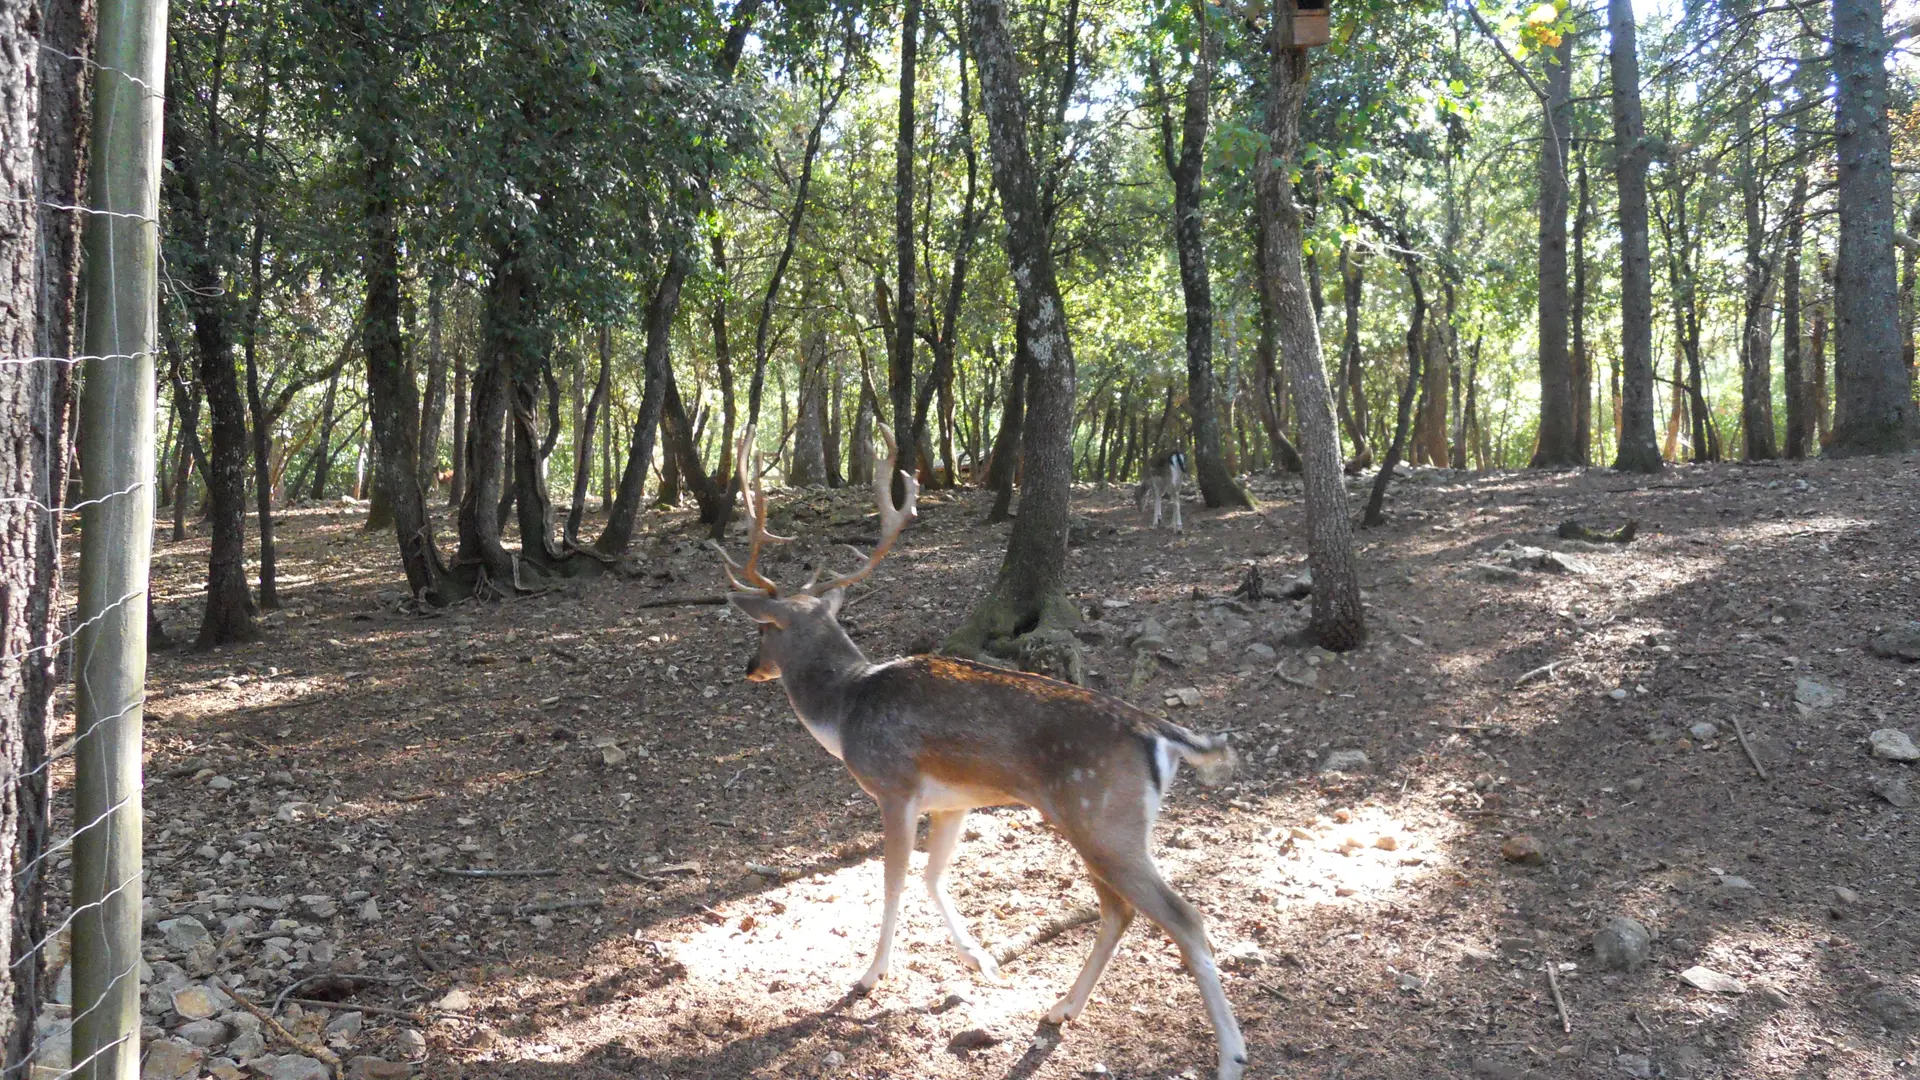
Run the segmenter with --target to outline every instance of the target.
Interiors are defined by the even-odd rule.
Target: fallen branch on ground
[[[447,876],[467,878],[499,878],[556,876],[561,872],[558,868],[516,869],[478,869],[436,868],[435,873]]]
[[[275,1035],[290,1047],[305,1055],[316,1059],[328,1066],[335,1080],[344,1080],[343,1064],[337,1054],[323,1045],[307,1043],[295,1036],[270,1014],[242,996],[235,994],[232,999],[263,1022]]]
[[[1098,921],[1101,915],[1097,906],[1083,905],[1056,916],[1028,929],[995,950],[994,957],[997,963],[1005,965],[1031,948],[1060,936],[1068,930]]]

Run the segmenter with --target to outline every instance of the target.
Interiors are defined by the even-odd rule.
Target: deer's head
[[[913,475],[901,471],[906,497],[900,506],[893,504],[891,488],[898,453],[894,437],[885,424],[877,427],[887,449],[884,460],[877,454],[873,488],[879,508],[881,535],[871,554],[852,549],[865,562],[857,570],[821,583],[818,573],[799,589],[785,592],[756,568],[766,544],[790,541],[766,530],[767,507],[762,489],[762,469],[754,444],[754,431],[751,425],[742,433],[736,458],[740,468],[743,508],[749,524],[749,547],[745,564],[735,562],[717,543],[711,544],[724,561],[724,571],[735,590],[727,597],[731,605],[755,621],[759,629],[759,648],[746,670],[747,679],[758,682],[780,678],[784,672],[799,670],[812,658],[838,652],[832,647],[848,639],[836,620],[848,586],[868,576],[891,549],[903,530],[917,519],[916,505],[919,486]]]

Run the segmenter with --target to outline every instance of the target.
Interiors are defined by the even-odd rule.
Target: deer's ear
[[[758,623],[774,626],[778,629],[786,629],[790,621],[790,612],[786,602],[759,592],[733,592],[728,595],[728,600],[731,605]]]
[[[829,591],[820,598],[825,606],[829,617],[837,617],[845,599],[845,588],[838,588]]]

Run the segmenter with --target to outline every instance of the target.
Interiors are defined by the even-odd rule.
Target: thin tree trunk
[[[1352,524],[1341,470],[1332,396],[1326,381],[1319,334],[1302,269],[1303,229],[1290,174],[1301,152],[1301,114],[1309,80],[1309,53],[1280,44],[1291,39],[1292,7],[1283,0],[1274,0],[1268,34],[1269,55],[1266,118],[1271,156],[1260,155],[1255,179],[1257,202],[1266,242],[1262,288],[1267,292],[1280,327],[1284,357],[1301,430],[1310,569],[1313,577],[1313,610],[1307,633],[1320,645],[1335,652],[1355,648],[1365,640],[1366,627],[1352,545]]]
[[[576,423],[575,470],[571,505],[565,527],[565,541],[570,546],[579,546],[579,528],[585,513],[585,505],[590,486],[595,432],[599,416],[605,406],[610,389],[612,352],[611,343],[612,328],[604,324],[597,329],[596,340],[599,362],[598,374],[589,399]]]
[[[442,280],[437,271],[430,279],[428,309],[428,355],[425,396],[418,431],[419,455],[415,470],[424,491],[430,491],[437,482],[441,457],[441,436],[447,394],[448,364],[443,344],[444,305]]]
[[[1808,454],[1810,439],[1808,397],[1803,356],[1801,270],[1804,241],[1804,213],[1808,187],[1807,163],[1803,160],[1798,163],[1788,209],[1787,236],[1782,277],[1783,339],[1782,358],[1786,416],[1784,455],[1791,459],[1802,459]]]
[[[1572,289],[1570,304],[1571,351],[1569,357],[1569,383],[1574,445],[1578,448],[1578,463],[1591,466],[1593,459],[1592,407],[1593,403],[1592,366],[1586,334],[1587,268],[1586,243],[1590,214],[1590,202],[1586,154],[1583,148],[1577,159],[1577,200],[1574,216]]]
[[[920,430],[912,421],[914,400],[913,357],[916,323],[916,250],[914,237],[915,145],[917,51],[921,19],[921,0],[903,0],[895,168],[895,228],[896,284],[893,337],[889,350],[889,391],[894,429],[910,455],[917,454]],[[893,493],[896,503],[905,496],[901,480],[895,479]],[[910,461],[904,464],[905,471],[916,471],[916,462]],[[866,453],[865,447],[855,447],[855,453]]]
[[[1159,115],[1161,160],[1174,188],[1174,230],[1185,309],[1185,340],[1194,473],[1206,507],[1251,506],[1251,500],[1223,461],[1219,416],[1214,402],[1213,339],[1214,308],[1204,235],[1204,167],[1211,99],[1215,35],[1209,24],[1208,5],[1197,0],[1191,5],[1198,46],[1192,58],[1177,139],[1171,107],[1163,104]]]
[[[252,422],[252,456],[255,478],[256,523],[259,536],[258,603],[261,610],[276,610],[281,606],[278,600],[271,471],[270,467],[272,428],[276,418],[270,415],[261,393],[257,352],[261,297],[264,226],[256,218],[251,243],[249,296],[242,331],[247,403]]]
[[[1543,106],[1543,136],[1539,165],[1538,262],[1539,368],[1541,388],[1539,442],[1530,466],[1552,468],[1580,464],[1580,444],[1575,441],[1574,410],[1568,348],[1569,313],[1567,267],[1568,161],[1571,121],[1571,83],[1574,35],[1566,34],[1552,52],[1542,51],[1547,96]]]
[[[453,360],[453,400],[454,410],[451,446],[451,473],[448,495],[448,505],[457,509],[464,499],[467,485],[467,444],[470,437],[469,411],[470,401],[469,374],[470,366],[462,357]]]
[[[1405,449],[1416,397],[1423,389],[1423,359],[1426,348],[1426,328],[1427,302],[1419,271],[1418,262],[1405,231],[1376,217],[1374,222],[1394,248],[1410,290],[1412,302],[1406,341],[1407,377],[1399,398],[1394,428],[1385,458],[1375,478],[1362,521],[1363,527],[1375,527],[1384,524],[1384,498],[1393,474]]]
[[[1651,289],[1646,178],[1650,151],[1646,143],[1641,112],[1636,35],[1632,0],[1608,0],[1613,124],[1619,194],[1619,216],[1621,235],[1621,364],[1623,373],[1622,426],[1615,468],[1624,471],[1657,472],[1664,466],[1656,439],[1652,356]]]
[[[1338,401],[1339,418],[1353,447],[1353,453],[1345,467],[1346,473],[1357,474],[1370,466],[1373,459],[1367,432],[1369,424],[1363,381],[1360,324],[1364,282],[1364,267],[1354,253],[1351,243],[1345,243],[1340,252],[1345,327],[1342,351],[1340,393]]]
[[[1742,390],[1741,401],[1743,457],[1750,461],[1773,459],[1777,455],[1771,394],[1772,309],[1773,269],[1767,250],[1767,231],[1763,213],[1762,179],[1755,161],[1751,125],[1751,97],[1746,97],[1736,115],[1736,134],[1740,147],[1738,163],[1745,229],[1744,246],[1744,296],[1740,358]]]

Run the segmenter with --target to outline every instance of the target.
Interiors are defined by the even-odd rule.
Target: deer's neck
[[[867,657],[842,631],[830,636],[809,662],[793,671],[783,671],[781,680],[797,715],[809,732],[834,757],[843,758],[841,729],[854,683],[872,667]]]

